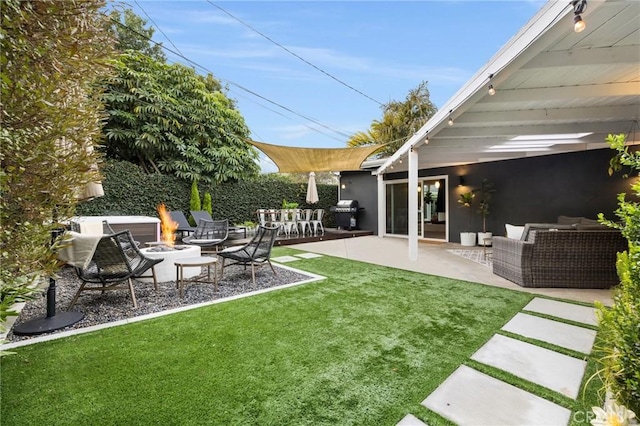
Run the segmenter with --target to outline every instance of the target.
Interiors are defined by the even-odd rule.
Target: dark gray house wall
[[[377,222],[378,218],[377,197],[377,177],[372,175],[370,170],[365,172],[341,172],[340,184],[344,185],[344,189],[340,188],[340,199],[345,200],[357,200],[360,207],[365,208],[359,212],[358,219],[358,228],[364,230],[370,230],[377,234]]]
[[[449,201],[450,241],[459,243],[459,232],[467,230],[468,211],[457,202],[461,193],[477,189],[484,178],[494,183],[495,189],[490,207],[490,214],[487,219],[487,231],[504,236],[506,223],[521,225],[528,222],[544,223],[548,222],[555,223],[559,215],[582,216],[595,219],[598,213],[604,213],[607,218],[615,219],[614,212],[617,207],[617,193],[627,192],[634,177],[624,178],[620,172],[612,176],[608,175],[609,160],[614,156],[614,150],[603,149],[450,167],[419,170],[419,177],[447,175],[449,179]],[[365,210],[367,220],[362,220],[362,228],[372,230],[377,233],[377,200],[376,177],[367,172],[343,173],[342,182],[350,178],[352,187],[348,184],[342,195],[342,199],[357,199]],[[475,205],[472,226],[474,231],[482,231],[481,218]],[[407,179],[407,172],[384,175],[385,180]],[[457,186],[461,175],[464,179],[465,187]]]

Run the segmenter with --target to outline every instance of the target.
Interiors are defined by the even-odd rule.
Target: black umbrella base
[[[18,325],[12,330],[15,335],[37,335],[61,329],[77,323],[84,318],[84,313],[75,311],[71,311],[69,312],[61,312],[49,317],[38,318],[24,322]]]

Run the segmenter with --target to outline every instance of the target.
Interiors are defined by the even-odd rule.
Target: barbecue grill
[[[354,200],[339,200],[337,205],[330,208],[330,211],[334,213],[336,225],[338,229],[345,229],[349,230],[358,229],[358,217],[359,211],[364,209],[359,207],[358,201]]]

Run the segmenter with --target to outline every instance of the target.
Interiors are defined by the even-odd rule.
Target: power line
[[[265,101],[308,121],[312,122],[321,127],[347,138],[351,136],[345,132],[334,129],[315,119],[297,112],[283,105],[269,99],[239,84],[227,79],[219,78],[238,88],[248,93]],[[105,15],[112,21],[122,27],[134,33],[150,42],[155,44],[181,58],[190,64],[215,76],[214,72],[190,59],[178,51],[169,48],[155,41],[143,34],[113,18],[109,16]],[[310,130],[318,131],[317,129],[307,126]]]
[[[151,16],[146,12],[138,2],[137,0],[134,0],[134,2],[138,7],[153,24],[163,35],[172,46],[181,54],[183,53],[179,50],[179,49],[172,41],[162,30],[155,22]]]
[[[207,2],[251,30],[287,52],[330,78],[353,91],[376,103],[380,106],[384,106],[383,104],[375,99],[341,80],[320,68],[274,40],[251,26],[216,4],[209,0]]]

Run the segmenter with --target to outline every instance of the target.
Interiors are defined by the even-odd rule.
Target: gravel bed
[[[256,268],[256,289],[252,285],[250,268],[246,269],[239,265],[225,266],[223,279],[218,279],[218,291],[214,292],[214,284],[186,283],[184,287],[184,298],[180,299],[175,280],[158,284],[158,291],[154,290],[153,283],[133,282],[138,308],[134,308],[127,285],[104,293],[97,291],[83,291],[71,310],[84,312],[85,318],[72,326],[46,334],[51,334],[120,320],[237,295],[257,290],[280,286],[309,279],[310,276],[273,265],[278,275],[276,276],[267,265]],[[56,282],[56,312],[65,311],[81,283],[72,267],[65,267],[60,272]],[[14,326],[29,320],[46,316],[46,287],[41,295],[28,302],[21,311]],[[10,342],[28,339],[35,336],[16,336],[11,330],[5,339]],[[206,274],[206,266],[202,272]]]

